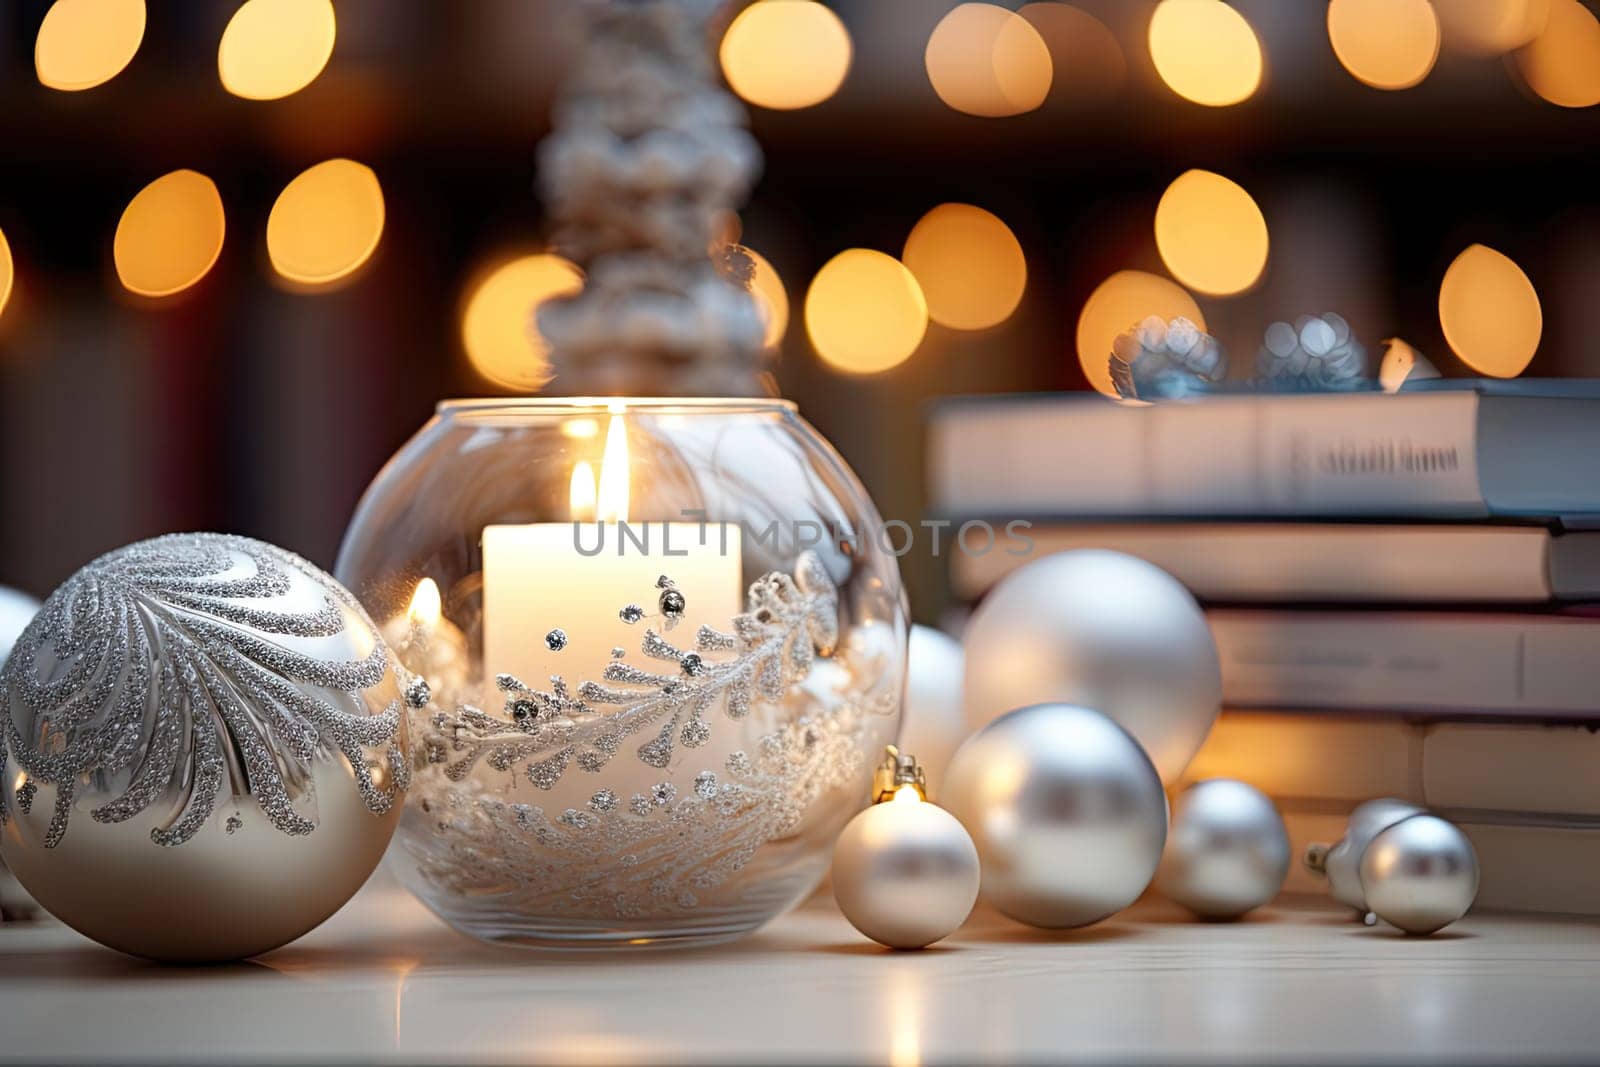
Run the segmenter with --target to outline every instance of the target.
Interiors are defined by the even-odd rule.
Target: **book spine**
[[[1090,402],[1015,403],[949,411],[935,420],[930,441],[931,490],[935,506],[947,512],[1128,516],[1210,515],[1215,516],[1361,515],[1476,516],[1489,513],[1480,489],[1477,455],[1478,396],[1469,392],[1410,395],[1328,395],[1211,399],[1134,408]]]

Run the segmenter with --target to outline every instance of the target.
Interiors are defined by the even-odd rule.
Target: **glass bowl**
[[[727,939],[752,930],[807,896],[823,877],[836,834],[867,801],[876,758],[897,733],[908,629],[904,593],[875,508],[847,465],[787,401],[610,399],[449,401],[384,468],[361,500],[335,570],[382,628],[413,683],[413,782],[391,859],[405,885],[450,924],[481,939],[558,947],[695,943]]]

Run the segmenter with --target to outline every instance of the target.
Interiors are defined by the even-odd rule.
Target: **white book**
[[[1587,726],[1484,724],[1439,724],[1429,727],[1423,742],[1421,766],[1422,790],[1428,805],[1459,811],[1530,812],[1600,820],[1600,733]]]
[[[975,399],[945,403],[933,416],[929,444],[930,493],[934,507],[944,514],[989,516],[1342,516],[1479,517],[1490,515],[1559,516],[1600,512],[1600,395],[1577,382],[1504,383],[1456,381],[1441,389],[1383,393],[1226,395],[1137,406],[1088,395]]]
[[[1021,556],[998,550],[951,555],[953,590],[964,599],[977,599],[1012,570],[1051,553],[1084,548],[1110,548],[1138,556],[1169,572],[1201,599],[1217,602],[1541,603],[1556,600],[1600,600],[1600,532],[1557,533],[1544,526],[1443,524],[1323,523],[1043,523],[1021,532],[1033,541],[1033,551]]]
[[[1220,656],[1224,702],[1231,707],[1299,708],[1442,712],[1455,717],[1471,713],[1595,717],[1600,714],[1600,620],[1569,616],[1382,611],[1265,611],[1213,609],[1207,614]]]

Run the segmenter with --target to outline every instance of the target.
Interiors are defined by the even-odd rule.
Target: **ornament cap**
[[[874,775],[873,790],[873,803],[882,803],[892,800],[901,786],[910,785],[915,789],[920,799],[927,800],[926,779],[925,772],[914,756],[900,752],[895,745],[886,745],[884,757]]]
[[[1308,845],[1303,856],[1303,862],[1306,870],[1319,876],[1326,876],[1327,856],[1332,848],[1327,843],[1315,842]]]

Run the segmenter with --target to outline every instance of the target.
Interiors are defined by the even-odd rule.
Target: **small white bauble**
[[[990,592],[973,615],[966,632],[965,710],[969,727],[975,730],[1011,709],[1049,701],[1095,708],[1121,725],[1145,748],[1165,784],[1177,780],[1204,740],[1221,708],[1221,679],[1217,651],[1205,619],[1193,597],[1176,579],[1145,561],[1114,551],[1083,549],[1051,555],[1013,572]]]
[[[0,669],[4,666],[13,645],[41,606],[40,602],[29,595],[8,587],[0,586]]]
[[[1290,864],[1290,841],[1282,818],[1266,795],[1246,783],[1220,778],[1198,782],[1184,791],[1176,800],[1157,886],[1161,893],[1205,919],[1233,919],[1271,901],[1279,892]]]
[[[404,709],[391,655],[356,600],[330,577],[297,556],[258,541],[220,534],[167,536],[125,547],[90,563],[57,589],[19,639],[0,679],[7,741],[0,752],[1,855],[25,888],[54,916],[96,941],[127,953],[164,961],[197,962],[241,958],[268,951],[309,931],[343,905],[375,869],[393,833],[409,775]],[[426,695],[408,687],[407,697],[420,704]]]
[[[999,910],[1018,921],[1042,928],[1078,927],[1097,922],[1130,905],[1150,883],[1160,861],[1167,828],[1167,800],[1154,766],[1136,741],[1119,725],[1095,710],[1064,704],[1043,704],[1016,710],[995,720],[963,744],[952,759],[942,797],[973,837],[982,863],[982,896]]]
[[[898,748],[917,757],[932,786],[931,793],[936,799],[950,759],[969,732],[963,712],[962,697],[964,658],[961,644],[941,631],[916,624],[910,631],[908,665],[904,704]]]
[[[1480,870],[1473,845],[1457,827],[1442,818],[1424,813],[1403,818],[1379,832],[1368,844],[1360,859],[1360,877],[1367,905],[1376,916],[1410,934],[1430,934],[1459,919],[1468,911],[1476,897]]]
[[[970,835],[953,815],[918,796],[914,787],[903,786],[893,799],[870,806],[848,824],[837,841],[833,855],[832,888],[841,910],[858,932],[893,949],[918,949],[944,938],[964,923],[975,903],[980,887],[979,857]]]
[[[1307,850],[1306,865],[1313,873],[1324,875],[1328,879],[1330,894],[1337,900],[1364,915],[1369,910],[1360,876],[1360,863],[1367,846],[1379,833],[1403,819],[1422,813],[1422,809],[1408,802],[1393,798],[1379,798],[1362,803],[1353,810],[1348,820],[1345,836],[1331,847],[1315,843]]]

